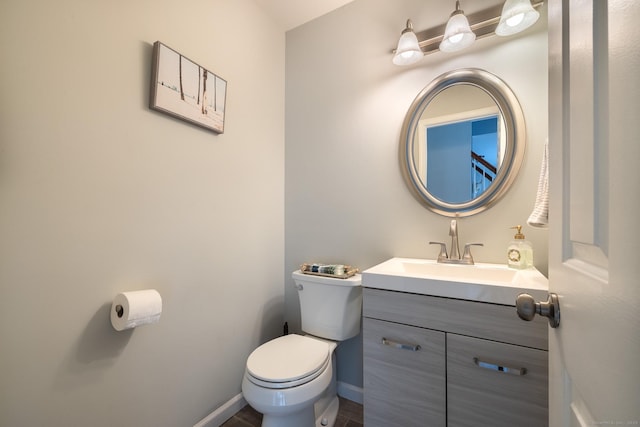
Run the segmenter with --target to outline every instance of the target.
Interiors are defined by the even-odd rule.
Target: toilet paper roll
[[[118,331],[134,328],[141,325],[155,323],[159,321],[162,310],[162,299],[159,293],[154,289],[148,289],[139,291],[125,292],[118,294],[113,301],[110,315],[112,326]]]

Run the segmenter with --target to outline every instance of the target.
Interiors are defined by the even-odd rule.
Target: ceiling
[[[352,2],[354,0],[253,0],[286,31],[290,30]],[[455,2],[451,0],[431,0],[425,7],[428,13],[414,16],[413,21],[417,31],[432,26],[445,23],[454,8]],[[463,9],[467,15],[504,3],[504,0],[466,0]],[[398,31],[400,32],[403,26],[401,21]]]
[[[312,20],[336,9],[354,0],[254,0],[287,31]]]

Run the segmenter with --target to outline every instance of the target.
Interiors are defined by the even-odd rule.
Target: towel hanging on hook
[[[533,227],[544,228],[548,228],[549,204],[549,195],[548,191],[549,183],[548,164],[549,160],[548,155],[548,137],[544,144],[543,151],[543,155],[537,192],[534,208],[527,221],[528,225]]]

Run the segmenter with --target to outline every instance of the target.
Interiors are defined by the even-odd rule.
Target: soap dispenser
[[[521,231],[523,226],[518,225],[510,228],[517,230],[513,240],[509,244],[507,253],[508,257],[508,267],[516,269],[524,269],[533,267],[533,251],[531,243],[527,241]]]

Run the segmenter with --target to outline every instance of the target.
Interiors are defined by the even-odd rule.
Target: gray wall
[[[191,426],[239,392],[246,357],[258,344],[281,333],[283,308],[284,200],[284,32],[250,0],[91,2],[81,0],[0,1],[0,274],[0,426]],[[147,109],[152,45],[158,39],[228,80],[226,133],[220,136]],[[163,297],[164,309],[160,323],[118,333],[109,323],[110,304],[117,292],[155,287]]]
[[[431,240],[446,240],[449,219],[429,212],[412,197],[401,176],[398,159],[398,142],[404,116],[415,96],[435,77],[448,70],[466,67],[483,68],[500,76],[518,96],[525,114],[528,143],[524,165],[510,192],[495,206],[482,214],[459,220],[460,242],[483,242],[486,246],[473,250],[476,261],[502,263],[506,262],[506,248],[514,233],[508,227],[526,223],[535,199],[543,144],[547,134],[547,50],[546,17],[535,28],[510,39],[489,38],[480,40],[471,48],[457,54],[434,53],[415,66],[402,68],[392,65],[390,54],[408,17],[412,18],[417,31],[446,22],[454,2],[414,0],[357,0],[334,12],[288,32],[286,43],[286,119],[285,242],[286,308],[285,317],[295,329],[299,329],[299,307],[290,272],[304,262],[349,263],[365,269],[394,256],[434,258],[438,249],[427,244]],[[338,379],[357,386],[362,386],[361,337],[357,337],[338,347]],[[534,247],[535,264],[543,273],[547,272],[547,231],[525,227],[524,231]],[[470,13],[502,2],[498,0],[479,0],[463,4],[466,13]]]

